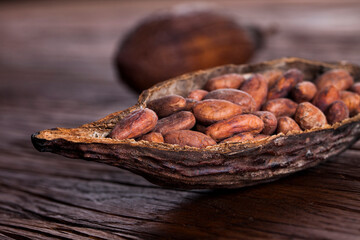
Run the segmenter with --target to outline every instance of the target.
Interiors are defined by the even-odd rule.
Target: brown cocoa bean
[[[350,116],[353,116],[359,113],[360,113],[360,95],[353,92],[347,91],[340,91],[340,98],[347,106],[349,110]]]
[[[224,139],[221,143],[236,142],[242,142],[250,140],[255,141],[255,140],[259,140],[264,138],[269,137],[269,135],[259,134],[255,135],[252,133],[245,133],[247,132],[243,133],[237,134],[229,138]]]
[[[183,110],[186,111],[192,111],[193,106],[197,103],[199,102],[199,101],[189,98],[185,98],[186,102],[186,104]]]
[[[303,102],[305,103],[300,103],[296,110],[295,116],[295,120],[303,130],[321,127],[324,127],[327,123],[326,117],[325,116],[323,112],[318,108],[312,104],[308,102]]]
[[[340,93],[338,89],[333,86],[328,86],[323,89],[319,90],[315,96],[312,102],[312,104],[319,108],[321,111],[325,112],[328,107],[329,106],[335,101],[339,100],[340,98]]]
[[[258,140],[269,137],[271,135],[262,134],[258,134],[256,135],[255,135],[253,140]]]
[[[213,139],[206,135],[202,133],[194,131],[188,130],[176,130],[178,131],[174,131],[170,132],[164,136],[164,139],[165,143],[176,144],[182,146],[188,146],[200,148],[204,148],[208,146],[215,145],[216,143]]]
[[[305,102],[309,102],[313,99],[317,92],[317,88],[315,84],[311,82],[307,81],[304,81],[297,84],[296,84],[291,93],[293,100],[298,103]]]
[[[277,118],[283,116],[287,116],[292,117],[295,113],[298,104],[287,98],[280,98],[276,99],[270,100],[265,103],[262,108],[262,111],[268,111],[274,114]]]
[[[131,138],[135,138],[147,133],[154,129],[157,123],[158,118],[155,112],[150,109],[146,108],[144,109],[139,109],[132,112],[119,121],[112,130],[109,135],[110,138],[118,139],[119,140]]]
[[[218,121],[226,119],[231,117],[235,115],[244,113],[244,109],[247,110],[244,107],[225,100],[211,99],[207,99],[209,100],[204,100],[194,105],[193,110],[194,115],[197,120],[201,123],[206,125],[214,123]]]
[[[226,100],[238,105],[239,105],[244,109],[242,113],[249,113],[254,111],[256,107],[256,103],[253,97],[249,94],[243,91],[235,89],[220,89],[209,92],[203,99],[203,100],[210,99],[217,99]]]
[[[333,86],[337,88],[339,91],[344,90],[346,90],[352,86],[354,82],[353,78],[349,73],[349,72],[343,69],[335,69],[328,71],[323,74],[316,79],[315,83],[316,85],[319,90],[325,88],[329,86]]]
[[[267,111],[257,111],[253,113],[253,114],[259,117],[264,123],[264,128],[262,131],[262,133],[266,135],[270,135],[275,132],[275,131],[277,127],[277,120],[276,116],[272,113]]]
[[[250,114],[245,114],[241,115],[237,115],[225,120],[220,121],[212,125],[207,128],[206,134],[212,138],[217,141],[222,139],[227,138],[235,134],[244,132],[248,132],[256,134],[261,132],[264,128],[264,124],[262,120],[258,117],[254,115]]]
[[[325,113],[327,120],[329,124],[333,124],[341,121],[349,117],[349,110],[347,106],[343,101],[339,100],[334,102],[330,105]]]
[[[191,112],[187,111],[182,111],[173,114],[167,117],[158,120],[157,124],[154,129],[153,131],[155,132],[159,132],[163,135],[164,135],[172,131],[181,130],[188,130],[194,127],[196,121],[194,116]]]
[[[243,76],[239,74],[231,73],[232,74],[227,74],[212,78],[208,80],[204,87],[205,90],[210,91],[211,91],[224,88],[232,88],[236,89],[239,88],[244,81],[244,77]]]
[[[163,143],[164,141],[164,139],[161,133],[157,132],[151,132],[149,133],[144,135],[140,137],[137,141],[145,140],[146,141],[152,142]]]
[[[170,96],[166,96],[156,99],[152,100],[147,103],[147,107],[152,110],[155,111],[159,118],[165,117],[184,109],[186,106],[186,101],[182,96],[176,95],[168,95]]]
[[[208,127],[201,124],[197,123],[196,122],[195,129],[198,131],[204,133],[206,133],[207,128]]]
[[[187,98],[193,99],[199,101],[201,101],[208,92],[208,91],[200,89],[196,89],[196,90],[191,91],[188,96]]]
[[[297,83],[302,82],[303,80],[304,75],[303,74],[300,70],[296,69],[290,69],[284,73],[282,77],[277,80],[275,84],[271,87],[268,93],[267,98],[269,100],[286,97],[291,90],[295,87]]]
[[[356,82],[358,83],[354,83],[352,86],[350,90],[360,95],[360,82]]]
[[[254,74],[253,76],[248,79],[244,82],[240,89],[241,90],[251,95],[255,101],[256,105],[255,110],[259,110],[266,100],[268,90],[268,86],[266,81],[262,75],[260,74]]]
[[[286,134],[289,132],[296,131],[301,131],[301,129],[299,125],[291,118],[286,116],[278,118],[278,120],[277,133],[281,133]]]
[[[275,69],[274,70],[270,70],[263,72],[262,73],[262,74],[264,78],[267,82],[269,90],[283,75],[283,72],[281,70]]]
[[[221,143],[236,142],[241,142],[249,140],[253,140],[254,138],[254,134],[252,133],[245,132],[243,133],[237,134],[231,137],[227,138],[222,141],[221,142]]]

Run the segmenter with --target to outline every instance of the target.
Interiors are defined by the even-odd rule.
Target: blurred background
[[[97,119],[111,112],[126,108],[136,102],[137,94],[130,90],[127,85],[118,80],[114,64],[114,58],[121,42],[129,32],[144,18],[158,11],[180,4],[189,4],[193,1],[83,1],[0,1],[0,54],[1,108],[20,106],[46,110],[40,114],[47,114],[47,108],[64,108],[55,115],[76,114],[81,113],[81,119],[74,120],[66,116],[60,121],[38,126],[44,128],[59,124],[67,127]],[[360,63],[360,2],[355,0],[336,1],[332,0],[291,1],[273,0],[261,0],[253,1],[244,0],[240,1],[207,1],[201,3],[212,4],[218,10],[229,14],[242,24],[254,25],[265,31],[276,28],[276,33],[265,37],[264,46],[248,61],[255,62],[290,56],[326,61],[346,60],[355,63]],[[47,116],[48,119],[56,116]],[[9,122],[6,118],[5,125]]]
[[[359,219],[359,203],[358,164],[353,149],[343,154],[337,160],[270,185],[264,185],[232,193],[226,197],[218,197],[215,193],[210,200],[199,193],[159,189],[140,177],[126,171],[95,163],[65,158],[48,153],[37,153],[30,141],[30,135],[36,131],[56,127],[74,127],[97,120],[113,112],[125,109],[136,103],[139,94],[118,78],[114,63],[115,55],[126,36],[142,19],[158,11],[180,4],[189,4],[193,1],[157,0],[111,1],[88,0],[70,1],[25,1],[0,1],[0,197],[1,201],[0,222],[6,222],[10,230],[17,229],[36,228],[47,233],[49,229],[67,229],[74,225],[91,228],[84,233],[109,239],[108,232],[118,229],[117,234],[123,236],[139,236],[148,239],[147,231],[152,228],[155,234],[164,234],[171,229],[185,235],[184,229],[190,225],[195,229],[199,227],[198,236],[202,236],[201,228],[210,234],[221,236],[225,227],[232,230],[231,235],[245,233],[259,237],[269,236],[276,231],[283,237],[289,238],[296,233],[299,238],[310,238],[312,231],[303,231],[303,227],[316,230],[319,238],[327,238],[330,231],[334,231],[333,239],[355,239],[359,232],[359,226],[354,219]],[[360,65],[360,0],[259,0],[215,1],[202,2],[215,5],[215,9],[229,14],[243,25],[254,25],[265,33],[264,45],[247,61],[256,62],[291,56],[331,62],[343,60]],[[349,189],[352,199],[340,194],[338,203],[354,204],[353,209],[347,207],[332,208],[333,189]],[[254,212],[257,217],[287,216],[282,225],[280,217],[277,223],[254,221]],[[29,230],[26,234],[31,237],[36,231]],[[346,165],[343,176],[337,173]],[[105,230],[102,235],[92,228]],[[9,215],[19,220],[10,222]],[[320,190],[328,187],[333,188],[327,192]],[[246,224],[256,227],[249,231]],[[320,208],[323,212],[321,216],[316,214]],[[70,234],[82,231],[79,227]],[[353,215],[347,219],[347,211]],[[197,216],[190,218],[192,212]],[[238,222],[246,225],[244,229]],[[83,210],[76,216],[78,209]],[[163,226],[157,221],[164,221]],[[181,227],[176,230],[175,224]],[[136,215],[135,221],[130,220]],[[232,211],[226,208],[232,206]]]

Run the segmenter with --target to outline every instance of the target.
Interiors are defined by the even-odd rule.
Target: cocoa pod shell
[[[129,86],[138,91],[144,90],[160,82],[185,73],[231,63],[240,64],[245,63],[253,56],[255,52],[262,44],[265,33],[259,28],[255,26],[242,26],[236,19],[218,11],[207,9],[198,9],[192,10],[190,5],[186,11],[182,10],[170,9],[166,11],[159,12],[144,19],[125,36],[119,47],[114,60],[116,69],[119,75],[119,79],[125,81]]]
[[[259,141],[243,143],[223,143],[200,149],[201,148],[143,141],[138,142],[131,139],[117,140],[106,137],[117,122],[139,108],[145,108],[148,101],[167,95],[176,94],[183,96],[187,96],[191,90],[202,88],[208,79],[214,77],[229,73],[257,73],[273,69],[277,69],[285,71],[292,68],[297,68],[304,72],[304,80],[311,80],[331,69],[346,69],[357,82],[360,78],[360,67],[355,65],[341,62],[332,64],[296,58],[285,58],[262,63],[245,65],[228,65],[189,74],[169,80],[143,92],[140,96],[137,104],[123,111],[113,113],[100,120],[74,128],[55,128],[34,133],[31,138],[36,149],[43,152],[50,152],[73,158],[78,158],[99,162],[128,170],[144,177],[155,184],[174,188],[191,189],[237,188],[272,181],[298,171],[312,167],[343,151],[360,138],[360,114],[354,116],[336,124],[286,135],[274,135]]]

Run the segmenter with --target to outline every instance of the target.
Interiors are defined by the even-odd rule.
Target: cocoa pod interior
[[[240,73],[261,72],[272,69],[278,69],[285,70],[293,68],[297,68],[304,72],[304,81],[313,81],[318,76],[331,69],[347,69],[356,81],[360,80],[360,67],[355,65],[342,62],[333,64],[296,58],[284,58],[256,64],[240,65],[226,65],[177,77],[156,85],[142,93],[136,105],[125,110],[113,113],[100,120],[74,128],[57,128],[41,131],[32,135],[32,142],[36,149],[45,152],[51,152],[72,158],[79,158],[103,163],[128,170],[144,177],[151,182],[163,186],[185,189],[216,188],[236,188],[271,181],[295,172],[314,166],[343,151],[360,138],[360,114],[333,125],[299,132],[290,132],[285,135],[281,133],[263,139],[238,143],[222,143],[202,149],[192,147],[142,141],[136,141],[131,139],[117,140],[106,137],[117,122],[131,112],[140,108],[144,108],[149,100],[172,94],[177,94],[185,97],[194,89],[202,88],[209,78],[229,73]]]

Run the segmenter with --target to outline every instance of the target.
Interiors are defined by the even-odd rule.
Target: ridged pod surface
[[[286,58],[250,65],[228,65],[184,75],[178,77],[159,84],[143,92],[140,96],[137,104],[123,111],[113,113],[102,119],[76,128],[58,128],[42,131],[32,135],[32,142],[39,151],[51,152],[72,158],[79,158],[103,163],[131,171],[144,177],[153,183],[164,186],[184,189],[217,188],[236,188],[271,181],[295,172],[314,166],[343,151],[360,138],[360,113],[354,116],[336,124],[304,131],[273,135],[269,137],[243,143],[223,143],[203,148],[199,148],[152,142],[129,140],[117,140],[106,137],[118,121],[137,109],[145,108],[148,101],[164,96],[174,94],[186,96],[193,90],[202,88],[208,79],[214,77],[229,73],[254,73],[277,69],[284,71],[293,68],[297,68],[304,72],[304,80],[311,81],[326,71],[333,69],[347,69],[356,81],[360,80],[360,67],[352,64],[331,64],[295,58]]]

